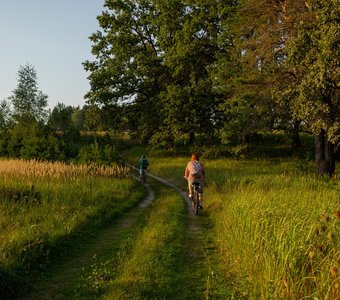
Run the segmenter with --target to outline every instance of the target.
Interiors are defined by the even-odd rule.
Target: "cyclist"
[[[146,169],[148,168],[149,164],[148,160],[146,159],[145,155],[142,155],[139,161],[139,163],[140,177],[141,181],[145,183],[146,181]]]
[[[184,178],[188,181],[189,197],[192,201],[192,184],[195,183],[200,183],[201,187],[201,192],[199,195],[199,205],[200,209],[203,209],[202,200],[203,187],[203,183],[205,179],[205,170],[203,165],[200,161],[199,163],[199,158],[197,154],[196,153],[192,153],[191,159],[186,166]]]

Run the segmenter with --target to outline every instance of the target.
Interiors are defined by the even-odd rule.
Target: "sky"
[[[37,74],[38,89],[48,96],[48,107],[52,108],[59,102],[68,105],[81,107],[85,104],[84,95],[90,90],[88,75],[81,64],[86,60],[95,60],[90,51],[92,43],[89,39],[90,35],[100,29],[96,18],[104,9],[104,0],[0,0],[0,101],[11,96],[18,83],[18,72],[20,67],[28,64],[33,66]]]

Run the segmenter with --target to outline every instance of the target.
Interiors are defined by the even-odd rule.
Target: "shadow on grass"
[[[19,258],[11,264],[5,267],[0,267],[0,299],[12,299],[19,298],[29,292],[31,282],[37,279],[47,269],[56,263],[60,264],[60,262],[69,257],[71,253],[77,253],[79,243],[88,240],[108,224],[119,218],[125,213],[138,205],[140,198],[119,213],[115,210],[108,210],[107,207],[102,208],[97,214],[89,217],[84,222],[80,224],[70,233],[60,236],[56,239],[50,239],[47,235],[42,241],[30,241],[22,252]]]

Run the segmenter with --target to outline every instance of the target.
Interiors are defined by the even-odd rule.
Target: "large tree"
[[[176,5],[177,13],[172,13],[172,21],[165,22],[165,25],[160,21],[160,25],[168,27],[164,28],[162,32],[169,38],[162,36],[161,40],[166,42],[164,43],[165,55],[165,64],[169,69],[171,74],[171,78],[166,85],[166,90],[160,95],[163,103],[163,111],[165,116],[163,127],[170,134],[175,137],[184,133],[189,134],[191,142],[193,141],[196,133],[200,133],[208,137],[212,137],[218,124],[219,116],[218,105],[222,99],[219,93],[213,89],[213,82],[211,78],[211,70],[216,63],[218,55],[225,55],[225,48],[219,46],[219,37],[222,31],[221,24],[221,12],[225,6],[229,4],[213,0],[208,1],[189,1],[185,2],[181,1],[181,5]],[[171,18],[168,11],[167,16]]]
[[[283,67],[287,57],[286,44],[289,39],[296,35],[296,21],[308,19],[307,8],[303,1],[281,0],[270,0],[266,1],[258,0],[246,0],[240,2],[238,18],[234,23],[231,30],[234,34],[234,42],[238,53],[234,57],[238,64],[234,64],[237,68],[236,72],[231,68],[223,68],[226,63],[222,59],[220,74],[231,78],[227,91],[231,94],[229,100],[222,106],[227,116],[232,121],[225,124],[223,134],[234,131],[241,133],[243,137],[262,128],[278,128],[288,130],[294,134],[293,143],[297,147],[300,143],[297,129],[301,119],[294,117],[291,107],[293,97],[285,97],[283,101],[278,92],[286,89],[288,85],[296,80],[291,76],[291,71]]]
[[[339,144],[339,53],[339,12],[337,0],[324,1],[320,0],[306,0],[302,1],[284,0],[271,0],[267,1],[257,0],[243,1],[244,6],[241,11],[243,16],[238,32],[242,45],[243,56],[252,68],[245,81],[252,90],[259,89],[273,97],[268,97],[268,107],[275,112],[277,117],[275,121],[277,125],[285,121],[296,133],[300,125],[316,134],[316,155],[317,169],[321,174],[328,173],[331,177],[335,168],[334,153]],[[295,138],[297,145],[299,140]]]
[[[124,110],[127,117],[135,123],[133,130],[138,131],[138,135],[148,139],[157,128],[159,121],[160,104],[158,98],[159,93],[162,88],[162,79],[166,72],[163,62],[163,54],[157,43],[156,37],[158,29],[151,21],[155,13],[152,1],[105,1],[105,10],[102,15],[98,16],[99,23],[102,30],[95,33],[90,37],[93,43],[92,52],[96,58],[94,62],[84,61],[84,68],[90,72],[91,91],[86,95],[90,103],[105,105],[114,105],[118,104],[128,107]]]
[[[16,88],[13,92],[13,95],[8,98],[12,102],[13,108],[13,116],[16,122],[22,121],[25,122],[44,121],[47,115],[47,111],[46,109],[48,96],[38,89],[38,79],[37,74],[33,66],[29,64],[24,65],[26,66],[20,66],[18,73],[18,84]]]
[[[18,84],[12,95],[8,99],[12,107],[11,113],[12,125],[9,130],[7,149],[9,156],[23,156],[27,157],[31,155],[36,157],[36,155],[41,151],[41,144],[44,134],[43,128],[47,113],[46,109],[48,96],[42,93],[38,88],[38,81],[37,74],[33,66],[27,63],[25,66],[20,66],[18,73]]]
[[[102,30],[92,35],[91,39],[94,44],[91,50],[97,59],[93,62],[85,62],[84,66],[90,73],[91,90],[87,95],[90,102],[102,104],[115,103],[125,103],[125,114],[133,113],[133,118],[129,118],[131,127],[136,135],[145,141],[151,140],[157,143],[162,140],[173,141],[178,135],[189,134],[193,138],[195,132],[200,132],[206,135],[212,135],[218,119],[217,103],[221,100],[213,89],[209,72],[216,62],[218,53],[223,52],[225,48],[219,47],[218,38],[221,32],[221,12],[225,6],[235,5],[215,0],[205,1],[171,1],[167,0],[153,1],[129,0],[131,1],[106,1],[104,6],[108,9],[98,19]]]
[[[294,85],[291,85],[287,91],[288,95],[292,93],[296,95],[293,107],[294,112],[297,117],[302,119],[306,125],[308,125],[316,136],[316,161],[318,173],[332,175],[335,170],[335,151],[340,145],[340,99],[339,94],[340,72],[339,63],[340,53],[340,49],[339,45],[340,41],[340,13],[338,0],[311,0],[305,1],[310,17],[297,23],[297,34],[289,40],[288,49],[288,57],[287,66],[297,80]]]

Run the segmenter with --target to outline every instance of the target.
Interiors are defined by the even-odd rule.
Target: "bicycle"
[[[146,171],[145,169],[141,169],[140,172],[140,182],[144,184],[146,183]]]
[[[200,183],[198,182],[193,182],[192,185],[192,189],[193,193],[192,198],[192,204],[195,214],[198,215],[198,213],[200,206],[200,197],[202,193],[202,187]]]

